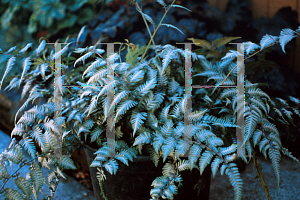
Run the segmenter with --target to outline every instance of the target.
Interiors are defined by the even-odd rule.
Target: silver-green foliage
[[[64,177],[61,171],[64,169],[74,169],[76,168],[72,160],[68,157],[60,157],[50,156],[57,145],[57,141],[55,138],[55,133],[59,133],[57,119],[54,118],[54,104],[51,100],[47,103],[42,105],[36,105],[28,110],[20,117],[11,134],[13,139],[11,145],[0,155],[1,165],[1,178],[4,182],[0,192],[8,199],[32,199],[32,194],[37,200],[37,195],[43,185],[47,184],[51,191],[55,191],[60,177]],[[25,110],[31,100],[33,102],[38,98],[47,97],[48,92],[53,92],[53,89],[44,89],[45,82],[53,76],[53,61],[35,57],[40,53],[45,50],[46,42],[42,41],[38,48],[29,55],[27,51],[31,46],[30,44],[26,45],[21,51],[9,51],[14,54],[8,59],[6,71],[2,78],[1,85],[2,86],[3,81],[7,76],[14,63],[16,57],[24,57],[23,62],[23,69],[22,73],[12,79],[6,89],[10,89],[17,88],[23,84],[22,93],[22,98],[28,95],[27,99],[16,115],[16,120],[19,113]],[[16,165],[19,167],[29,166],[29,172],[26,178],[19,175],[19,173],[8,174],[7,168],[5,163],[8,163],[12,169]],[[5,184],[11,178],[13,178],[20,191],[9,188],[4,188]],[[49,168],[48,183],[42,172],[41,167]],[[33,159],[29,161],[26,160],[22,149],[24,149]],[[39,75],[43,80],[37,81]],[[21,137],[17,141],[15,137]],[[49,75],[45,76],[46,72]]]
[[[187,116],[192,122],[191,126],[184,127],[184,115],[187,111],[186,105],[187,99],[184,95],[184,72],[185,56],[188,51],[169,45],[158,45],[154,47],[157,53],[155,57],[144,59],[140,56],[144,51],[139,51],[139,47],[129,47],[126,62],[118,62],[118,54],[112,54],[109,60],[115,59],[113,64],[109,64],[102,54],[106,51],[95,46],[77,49],[73,52],[84,54],[75,61],[76,68],[67,75],[63,75],[64,85],[93,85],[93,87],[71,88],[62,88],[62,117],[58,118],[54,116],[55,106],[53,96],[53,86],[45,88],[45,83],[54,77],[54,60],[58,55],[52,51],[46,56],[39,56],[41,52],[46,55],[44,40],[39,47],[29,56],[24,59],[23,66],[23,72],[11,80],[7,88],[11,89],[23,85],[22,98],[28,93],[27,99],[16,115],[17,120],[19,112],[25,111],[18,121],[12,133],[13,141],[9,148],[0,155],[1,163],[7,162],[11,165],[16,164],[20,167],[29,165],[29,176],[25,178],[17,174],[9,175],[6,165],[0,165],[0,178],[6,183],[8,179],[14,178],[20,191],[2,187],[1,192],[9,199],[31,199],[33,194],[35,199],[43,184],[47,184],[53,193],[57,186],[59,176],[63,177],[62,169],[75,168],[72,160],[68,157],[59,157],[51,156],[53,151],[58,148],[57,135],[62,139],[63,154],[71,154],[70,145],[85,145],[90,142],[98,144],[97,156],[90,166],[98,168],[97,180],[105,182],[105,171],[111,174],[116,174],[120,162],[128,165],[138,153],[148,152],[155,165],[162,159],[165,164],[162,170],[163,176],[156,178],[152,184],[153,188],[150,193],[152,199],[166,198],[171,200],[177,192],[182,180],[180,172],[184,170],[196,168],[202,173],[206,167],[211,166],[213,178],[217,171],[228,176],[235,193],[235,200],[242,199],[242,180],[236,164],[233,162],[237,155],[235,140],[228,146],[224,145],[224,141],[218,128],[225,132],[235,128],[235,116],[237,111],[244,108],[237,107],[236,89],[225,89],[214,102],[209,95],[202,96],[206,104],[198,110],[192,112]],[[288,110],[289,106],[285,100],[277,98],[278,101],[287,107],[280,110],[275,102],[263,91],[253,84],[246,80],[245,91],[247,99],[245,106],[245,143],[246,154],[243,158],[247,163],[246,155],[252,155],[254,146],[258,145],[261,152],[271,159],[278,185],[280,181],[280,152],[299,162],[288,150],[282,147],[278,131],[269,115],[271,109],[275,110],[278,114],[282,123],[288,124],[287,119],[291,121],[293,112],[299,116],[299,111],[295,108]],[[237,51],[230,51],[220,62],[211,63],[203,56],[190,52],[192,60],[200,62],[204,69],[198,76],[204,76],[218,84],[222,83],[229,71],[233,70],[224,83],[236,85],[236,73],[234,69],[236,64]],[[260,41],[260,46],[249,42],[245,44],[246,57],[252,56],[256,49],[262,50],[268,46],[279,42],[283,49],[287,42],[299,34],[300,28],[295,31],[284,29],[278,37],[267,35]],[[108,143],[105,135],[108,113],[115,108],[115,119],[114,124],[116,128],[115,157],[107,157]],[[24,56],[27,47],[20,52],[13,53],[8,60],[6,70],[1,83],[1,87],[17,56]],[[30,101],[34,102],[37,98],[48,98],[47,103],[37,105],[26,111],[25,108]],[[114,90],[115,97],[111,106],[107,105],[107,95],[108,90]],[[126,142],[123,137],[124,125],[131,134],[132,142]],[[211,104],[215,105],[219,110],[219,116],[215,116],[210,112]],[[22,149],[26,150],[34,160],[29,162],[25,161]],[[48,181],[42,176],[41,167],[49,168]],[[114,70],[113,82],[108,75],[108,69]],[[299,105],[299,99],[290,97],[291,101]],[[181,157],[188,152],[188,159]],[[69,66],[63,64],[63,71]],[[67,47],[61,52],[67,53]],[[163,0],[158,2],[164,6]],[[98,57],[94,61],[90,61],[94,57]],[[77,67],[82,62],[84,66]],[[62,126],[62,133],[58,130]],[[70,61],[70,53],[67,57]],[[189,139],[186,143],[185,137]]]

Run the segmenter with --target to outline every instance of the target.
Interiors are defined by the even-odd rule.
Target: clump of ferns
[[[124,114],[124,110],[134,114],[121,119],[132,122],[132,135],[139,134],[135,139],[134,145],[141,149],[141,145],[148,146],[151,158],[157,165],[161,156],[164,162],[170,159],[174,162],[166,163],[163,169],[163,176],[154,180],[153,184],[154,188],[151,192],[152,198],[156,199],[162,196],[171,199],[177,191],[177,187],[182,180],[178,172],[188,169],[199,168],[201,175],[210,162],[214,176],[218,168],[222,174],[227,173],[234,188],[236,200],[241,198],[242,181],[236,166],[233,162],[236,157],[236,141],[230,147],[223,147],[223,142],[216,131],[215,126],[221,127],[223,134],[229,127],[236,127],[235,114],[244,107],[237,107],[236,89],[226,89],[219,95],[214,95],[215,101],[211,96],[206,94],[203,98],[206,104],[200,111],[195,111],[189,116],[192,121],[191,132],[185,132],[185,136],[191,139],[187,145],[183,139],[184,127],[183,118],[186,108],[186,98],[182,98],[183,89],[174,77],[184,77],[180,70],[182,63],[177,65],[178,69],[171,77],[171,60],[176,59],[180,63],[180,58],[179,54],[184,55],[185,52],[170,45],[157,46],[158,57],[150,58],[149,61],[142,60],[134,65],[128,65],[128,63],[117,63],[112,67],[118,75],[119,80],[125,80],[125,84],[121,81],[117,87],[117,100],[113,102],[118,104],[116,116],[118,122],[118,116]],[[247,155],[251,157],[254,148],[257,144],[261,152],[271,159],[279,187],[280,180],[280,152],[299,162],[296,158],[291,155],[288,150],[282,147],[276,126],[268,121],[270,109],[277,109],[275,104],[266,93],[257,87],[258,85],[246,80],[245,85],[245,112],[243,112],[245,119],[245,137],[244,144]],[[201,55],[191,54],[193,60],[200,59],[206,71],[199,74],[215,81],[216,85],[228,84],[235,85],[237,77],[235,60],[239,52],[231,50],[220,62],[212,64]],[[268,46],[280,43],[283,49],[287,41],[280,38],[291,37],[290,32],[296,37],[300,29],[292,33],[290,29],[284,29],[279,37],[267,35],[261,40],[260,46],[250,42],[244,44],[247,58],[253,56]],[[84,74],[90,73],[89,83],[95,82],[105,75],[105,67],[97,71],[103,73],[99,75],[91,67],[86,70]],[[204,113],[213,106],[217,104],[219,113],[227,113],[218,118]],[[92,166],[101,166],[101,154],[99,150],[99,158],[94,161]],[[179,158],[189,150],[189,160]],[[87,100],[92,105],[96,103],[93,96]],[[285,116],[291,119],[291,112],[284,111]],[[246,155],[241,156],[248,164],[250,160],[246,159]],[[167,100],[160,94],[169,94]],[[223,69],[227,67],[229,74],[225,74]],[[289,97],[293,101],[299,104],[299,100]],[[294,113],[299,114],[298,109],[293,109]],[[140,85],[142,79],[145,79],[144,84]],[[254,53],[254,49],[260,49]],[[113,171],[117,169],[112,166]],[[136,83],[139,83],[137,88]]]
[[[224,145],[223,135],[230,130],[237,127],[235,115],[244,107],[237,107],[236,89],[226,89],[219,93],[214,88],[210,95],[206,90],[199,90],[203,100],[200,107],[189,114],[187,107],[187,98],[184,94],[183,79],[185,78],[183,69],[186,56],[190,55],[193,61],[199,60],[205,70],[196,75],[208,77],[216,85],[236,85],[237,66],[235,61],[240,52],[231,50],[224,56],[220,62],[214,63],[207,61],[205,57],[170,45],[155,45],[153,39],[162,21],[161,21],[146,47],[129,46],[125,62],[116,62],[119,58],[117,53],[106,55],[107,59],[102,55],[105,51],[94,46],[85,48],[78,48],[74,52],[84,54],[75,61],[74,65],[82,61],[85,66],[85,61],[92,56],[97,56],[96,60],[88,63],[81,76],[83,82],[76,80],[80,73],[75,70],[70,73],[70,79],[64,79],[64,85],[78,83],[82,88],[62,88],[62,107],[61,118],[54,115],[57,106],[53,103],[54,99],[50,94],[47,103],[33,107],[22,115],[13,131],[12,135],[22,136],[21,140],[13,140],[11,147],[1,154],[2,161],[23,165],[24,156],[20,150],[22,146],[34,159],[30,164],[31,178],[27,181],[21,178],[23,184],[17,184],[23,194],[13,189],[0,190],[9,198],[16,196],[20,199],[33,193],[35,197],[45,181],[38,162],[44,167],[52,166],[47,183],[53,192],[58,183],[53,178],[63,177],[61,170],[65,168],[75,168],[73,162],[69,157],[55,158],[49,156],[50,152],[55,150],[58,144],[54,136],[60,136],[64,147],[75,145],[85,145],[89,143],[96,143],[98,147],[97,156],[90,166],[99,168],[98,178],[101,184],[105,178],[104,170],[114,175],[118,169],[118,161],[128,165],[144,148],[156,166],[161,159],[166,162],[162,170],[164,175],[156,178],[152,184],[153,188],[150,192],[152,199],[167,198],[172,200],[182,182],[180,171],[196,168],[202,173],[206,167],[211,166],[213,177],[219,169],[222,174],[227,174],[235,192],[235,199],[242,199],[242,182],[237,166],[233,162],[237,156],[237,148],[235,138],[230,145]],[[245,84],[245,124],[245,139],[243,144],[246,151],[242,157],[246,163],[250,163],[246,156],[252,156],[253,148],[258,145],[260,151],[271,159],[279,187],[280,180],[280,152],[299,162],[288,150],[282,147],[276,126],[268,121],[270,109],[277,110],[283,122],[286,116],[292,120],[291,113],[299,114],[297,108],[290,110],[280,110],[274,101],[254,84],[246,80]],[[40,88],[44,81],[37,86],[27,82],[32,81],[30,77],[42,76],[42,80],[46,80],[45,71],[50,70],[49,76],[54,78],[54,59],[67,52],[69,43],[60,52],[52,53],[46,57],[44,53],[41,62],[30,63],[46,47],[43,40],[37,50],[23,61],[23,71],[20,77],[10,82],[9,88],[15,88],[20,86],[24,79],[23,95],[29,92],[28,98],[16,115],[25,109],[29,102],[54,92],[53,88]],[[269,46],[280,43],[284,52],[284,45],[300,33],[300,28],[295,31],[284,28],[279,36],[264,35],[259,45],[250,42],[244,43],[246,59],[251,57]],[[105,133],[108,113],[115,109],[115,140],[116,157],[107,157],[108,142]],[[1,84],[13,65],[18,54],[13,54],[9,59]],[[0,166],[2,178],[6,181],[14,176],[9,176],[5,165]],[[113,105],[107,105],[107,92],[114,89]],[[145,57],[152,41],[156,57]],[[124,140],[124,125],[130,135],[130,142]],[[192,123],[185,127],[184,120],[185,114]],[[138,8],[144,18],[151,23],[154,22]],[[162,0],[159,3],[168,11],[173,5],[167,7]],[[290,97],[291,101],[300,104],[298,99]],[[36,145],[41,148],[41,154],[36,152]],[[188,159],[181,158],[188,152]],[[62,127],[62,134],[57,128]],[[109,70],[113,71],[112,75],[108,74]],[[8,54],[15,50],[8,50]],[[31,185],[35,186],[33,191]],[[21,185],[26,185],[25,189]]]

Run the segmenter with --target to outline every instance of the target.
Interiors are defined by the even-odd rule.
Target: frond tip
[[[11,70],[16,60],[16,57],[12,56],[14,57],[9,58],[8,63],[7,61],[7,66],[1,81],[0,86],[0,91],[3,83],[3,81],[4,79]]]

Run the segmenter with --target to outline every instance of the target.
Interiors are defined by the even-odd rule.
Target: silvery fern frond
[[[7,63],[7,66],[1,81],[0,89],[1,89],[4,78],[6,77],[11,70],[16,60],[16,57],[12,56],[13,57],[10,57]]]
[[[31,46],[32,48],[32,43],[28,43],[25,47],[20,50],[19,53],[22,54],[27,51]]]
[[[25,75],[29,69],[31,64],[31,59],[32,58],[28,57],[24,59],[23,64],[23,71],[20,79],[19,86],[19,88]]]
[[[46,41],[44,40],[43,40],[38,47],[34,52],[35,55],[37,55],[42,51],[43,51],[46,45]]]

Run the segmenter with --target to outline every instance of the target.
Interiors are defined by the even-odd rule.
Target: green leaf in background
[[[12,18],[13,20],[14,13],[20,9],[20,5],[16,5],[15,7],[9,7],[2,16],[1,19],[1,26],[4,30],[10,27],[11,23]]]
[[[78,24],[82,25],[93,17],[93,13],[91,8],[87,7],[86,8],[82,8],[80,13],[78,14],[78,18],[77,20]]]
[[[233,40],[239,39],[242,37],[225,37],[217,39],[212,42],[212,46],[215,48],[220,47],[232,41]]]
[[[57,30],[60,30],[66,28],[71,27],[75,24],[77,19],[76,15],[71,14],[71,15],[66,16],[66,18],[58,23]]]
[[[88,0],[73,0],[71,5],[67,7],[68,10],[72,12],[76,11],[80,8],[86,3],[90,1]]]
[[[32,14],[29,20],[29,23],[27,29],[28,33],[31,33],[29,34],[36,32],[37,30],[37,21],[35,16],[33,15]]]
[[[197,43],[194,45],[199,46],[206,49],[212,49],[212,46],[209,41],[203,40],[192,38],[187,38],[187,40],[189,40],[193,42],[193,43]]]
[[[57,0],[43,1],[37,0],[33,0],[34,4],[33,5],[34,11],[32,15],[33,15],[36,17],[37,21],[39,21],[41,25],[47,28],[48,28],[52,25],[53,21],[53,19],[57,19],[59,20],[64,18],[65,17],[65,13],[66,5],[62,3]]]

